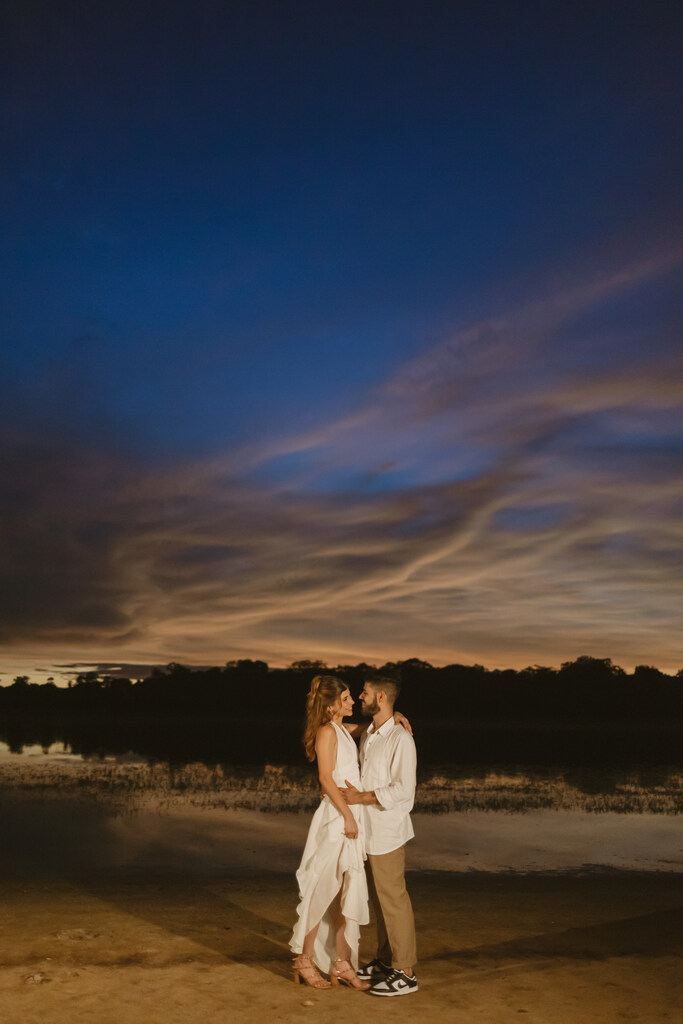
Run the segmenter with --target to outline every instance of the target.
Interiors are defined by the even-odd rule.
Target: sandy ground
[[[291,983],[287,946],[296,896],[291,878],[281,874],[191,876],[166,872],[151,874],[131,870],[0,883],[0,1014],[4,1024],[176,1024],[295,1022],[330,1020],[341,1023],[403,1021],[503,1024],[591,1024],[679,1022],[683,1008],[683,885],[679,874],[621,873],[580,876],[418,872],[409,874],[420,940],[419,993],[400,999],[382,1000],[342,989],[318,992]],[[361,952],[372,954],[372,929],[365,929]]]
[[[417,840],[409,845],[409,885],[415,907],[420,949],[419,993],[386,1001],[343,989],[319,992],[292,984],[288,945],[297,899],[294,876],[310,815],[215,812],[180,805],[164,813],[112,814],[106,803],[26,798],[19,792],[3,799],[0,845],[0,1024],[213,1024],[324,1021],[346,1024],[407,1020],[437,1024],[596,1024],[680,1022],[683,1018],[683,837],[679,817],[566,814],[415,816]],[[372,927],[364,930],[360,955],[369,959],[373,954]]]

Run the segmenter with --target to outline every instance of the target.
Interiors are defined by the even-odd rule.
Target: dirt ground
[[[419,992],[399,999],[380,999],[342,989],[320,992],[292,984],[287,946],[297,897],[292,879],[282,874],[197,875],[133,870],[85,872],[70,876],[3,879],[0,885],[0,1017],[4,1024],[257,1024],[330,1020],[342,1024],[395,1021],[503,1024],[593,1024],[677,1022],[683,1019],[683,877],[667,873],[531,874],[416,872],[409,874],[420,942]],[[361,955],[373,955],[371,926],[363,934]]]

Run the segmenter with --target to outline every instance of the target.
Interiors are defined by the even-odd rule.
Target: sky
[[[335,664],[422,658],[434,664],[556,665],[584,654],[675,671],[683,666],[683,370],[681,272],[683,265],[682,28],[679,4],[656,2],[296,2],[4,0],[0,9],[2,83],[0,441],[0,683],[19,673],[61,681],[85,666],[219,665],[236,658],[261,658],[276,666],[309,657]]]

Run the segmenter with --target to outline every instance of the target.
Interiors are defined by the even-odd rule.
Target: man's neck
[[[373,722],[374,730],[376,731],[390,719],[393,715],[393,708],[388,709],[383,709],[377,712],[373,717]]]

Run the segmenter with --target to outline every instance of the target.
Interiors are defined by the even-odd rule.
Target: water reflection
[[[262,765],[266,763],[302,767],[306,765],[301,742],[302,723],[298,718],[278,721],[262,719],[185,716],[88,715],[38,718],[20,714],[0,716],[0,740],[11,751],[18,754],[28,747],[49,751],[58,743],[63,751],[88,757],[128,757],[132,752],[152,762]],[[573,723],[476,722],[414,720],[414,727],[422,766],[461,763],[486,771],[493,765],[527,765],[540,772],[550,765],[571,765],[586,769],[629,771],[635,766],[667,766],[683,771],[683,746],[680,726],[675,723],[607,723],[597,726]]]
[[[13,750],[7,743],[0,742],[0,763],[14,760],[18,758],[36,761],[53,761],[61,759],[83,761],[82,755],[73,753],[66,743],[59,741],[44,745],[34,744],[16,745]]]
[[[12,873],[136,866],[188,871],[295,871],[312,812],[319,800],[317,777],[310,766],[281,764],[237,764],[197,760],[191,763],[152,759],[129,749],[90,754],[78,753],[63,741],[0,745],[0,792],[5,840],[0,857],[0,869]],[[683,853],[678,815],[683,811],[683,773],[664,765],[627,768],[504,764],[495,766],[442,764],[421,766],[416,803],[416,838],[408,859],[413,869],[448,870],[582,870],[588,865],[610,868],[683,871]]]
[[[7,743],[0,742],[0,764],[30,760],[34,763],[40,762],[45,763],[61,760],[79,763],[91,760],[121,764],[130,763],[148,764],[149,760],[146,756],[134,751],[127,751],[123,753],[101,753],[87,756],[82,754],[73,752],[68,745],[63,742],[55,742],[51,744],[42,746],[37,744],[16,745],[13,750]]]
[[[3,876],[31,877],[131,870],[193,874],[282,872],[294,878],[310,821],[310,814],[286,812],[275,817],[254,811],[175,806],[164,810],[139,808],[136,814],[117,814],[109,804],[84,801],[73,795],[56,802],[46,798],[17,800],[2,806],[6,840],[0,848],[0,871]],[[683,858],[679,821],[673,816],[640,814],[589,814],[563,811],[532,811],[523,815],[504,815],[478,811],[438,816],[415,816],[416,837],[406,850],[409,870],[510,872],[569,871],[593,872],[610,870],[683,872]]]
[[[0,786],[5,797],[14,790],[57,798],[72,794],[81,800],[104,801],[117,812],[137,812],[141,807],[165,810],[177,806],[277,812],[313,810],[319,798],[317,777],[302,755],[298,722],[234,721],[163,717],[152,720],[141,718],[38,720],[17,716],[0,720]],[[517,747],[503,742],[499,731],[490,727],[441,723],[441,727],[417,729],[420,757],[416,811],[433,814],[480,811],[523,813],[544,810],[583,811],[593,813],[646,813],[675,814],[683,812],[683,764],[647,759],[639,763],[635,746],[629,760],[617,755],[625,735],[622,730],[612,731],[612,745],[591,734],[569,730],[567,736],[581,739],[581,756],[563,761],[547,756],[548,735],[517,726],[516,739],[533,737],[525,760],[502,756]],[[477,756],[467,760],[464,753],[475,749]],[[457,751],[461,762],[454,763],[453,751]]]

